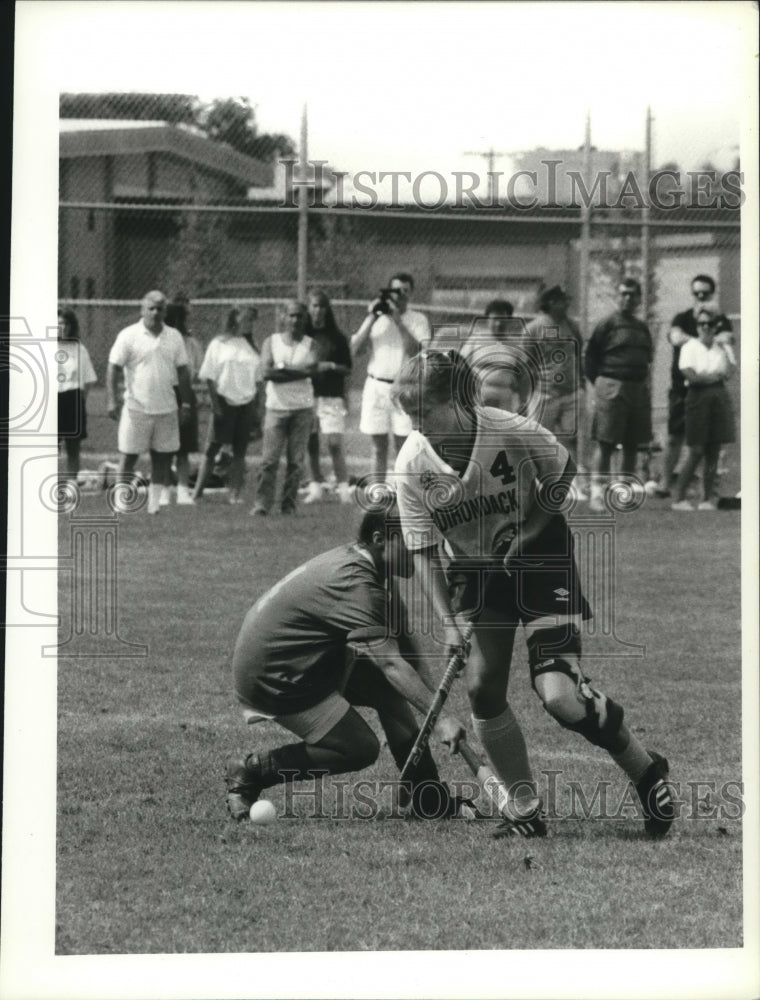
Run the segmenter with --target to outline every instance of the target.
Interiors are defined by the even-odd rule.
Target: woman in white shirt
[[[56,350],[58,402],[58,438],[64,442],[67,457],[66,468],[67,478],[76,482],[80,467],[80,442],[87,438],[86,405],[86,395],[89,387],[98,381],[87,349],[79,338],[79,324],[76,314],[70,308],[62,308],[58,314],[58,342]]]
[[[673,510],[685,511],[694,509],[685,498],[686,491],[699,464],[703,462],[703,499],[698,506],[698,510],[714,510],[713,492],[721,446],[735,441],[735,430],[733,410],[725,382],[735,369],[736,363],[730,341],[730,335],[716,334],[716,318],[711,310],[703,309],[696,316],[697,338],[691,338],[682,346],[679,359],[679,367],[685,378],[688,386],[685,404],[687,457],[679,477]]]
[[[241,309],[235,306],[228,315],[224,332],[215,337],[208,346],[199,374],[199,379],[206,381],[212,405],[213,419],[210,425],[205,453],[200,466],[194,494],[196,500],[202,495],[210,469],[219,450],[225,446],[232,449],[232,459],[228,473],[229,501],[232,505],[242,503],[241,493],[245,464],[245,457],[255,414],[255,399],[258,388],[259,356],[244,336],[240,323]]]

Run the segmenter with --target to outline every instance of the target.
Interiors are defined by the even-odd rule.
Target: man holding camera
[[[418,351],[421,344],[430,339],[430,328],[427,318],[422,314],[407,307],[414,287],[413,277],[407,273],[397,273],[390,280],[389,285],[369,304],[366,317],[351,339],[352,356],[357,357],[369,348],[368,372],[362,395],[360,430],[371,437],[373,450],[373,471],[380,479],[385,477],[388,461],[388,435],[393,434],[396,453],[412,429],[411,420],[391,401],[391,387],[396,376],[406,361]]]

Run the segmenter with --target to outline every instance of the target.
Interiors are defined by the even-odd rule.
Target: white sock
[[[153,512],[157,511],[160,505],[161,492],[163,487],[157,484],[150,482],[148,489],[148,511]]]
[[[509,788],[511,797],[524,808],[532,800],[537,798],[536,786],[531,771],[526,744],[520,726],[508,705],[502,714],[492,719],[479,719],[472,717],[473,727],[485,750],[495,772]]]

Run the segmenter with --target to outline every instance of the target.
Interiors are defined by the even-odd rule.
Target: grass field
[[[656,500],[616,521],[615,630],[620,641],[644,645],[644,656],[620,657],[623,647],[601,634],[586,641],[587,670],[600,686],[625,706],[629,724],[647,745],[667,755],[681,792],[683,815],[664,842],[648,842],[630,800],[617,819],[569,816],[574,781],[590,802],[596,782],[608,782],[608,801],[625,804],[626,782],[605,755],[551,721],[530,689],[524,645],[519,638],[510,688],[511,704],[524,726],[535,770],[555,794],[547,841],[514,843],[491,839],[492,822],[413,822],[395,817],[310,819],[308,798],[294,799],[293,816],[266,828],[231,824],[224,809],[223,761],[231,751],[286,742],[273,723],[246,729],[232,695],[229,661],[240,621],[253,600],[299,562],[350,537],[351,523],[337,503],[302,509],[295,519],[258,519],[212,495],[198,508],[172,508],[152,519],[142,511],[119,518],[117,551],[118,629],[124,640],[148,645],[146,658],[116,658],[104,644],[101,656],[60,658],[59,693],[56,953],[65,954],[564,948],[734,948],[742,945],[742,829],[736,784],[742,780],[739,621],[739,514],[729,512],[678,515]],[[470,777],[462,761],[434,749],[445,778],[464,781]],[[113,427],[94,423],[88,445],[95,452],[112,450]],[[75,519],[109,513],[103,495],[84,496]],[[375,767],[357,778],[393,779],[397,773],[386,747]],[[324,811],[338,811],[339,782],[324,785]],[[64,633],[71,600],[71,577],[60,576]],[[468,720],[463,683],[452,693],[452,707]],[[72,519],[60,517],[61,553],[67,553]],[[363,443],[351,438],[352,464],[361,467]],[[279,789],[270,795],[281,813],[286,803]]]

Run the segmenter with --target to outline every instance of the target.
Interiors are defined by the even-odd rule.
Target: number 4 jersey
[[[416,431],[409,435],[398,455],[395,470],[395,480],[405,542],[412,552],[443,543],[452,558],[490,556],[513,538],[520,524],[528,525],[538,509],[537,488],[542,482],[550,497],[550,484],[567,468],[568,452],[549,431],[533,421],[503,410],[487,407],[475,407],[477,429],[472,451],[463,472],[458,475],[446,459],[457,465],[456,457],[467,458],[464,432],[462,446],[452,441],[440,456],[424,435]]]

